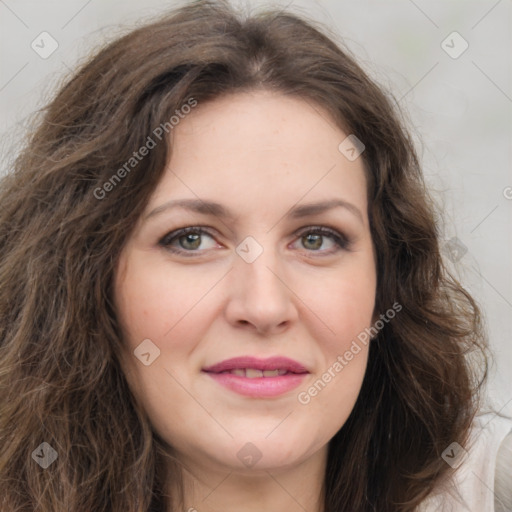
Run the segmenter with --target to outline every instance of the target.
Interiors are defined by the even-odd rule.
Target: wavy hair
[[[232,93],[265,89],[301,98],[330,112],[334,124],[363,141],[370,225],[377,257],[376,311],[384,311],[395,301],[404,307],[396,319],[386,324],[371,343],[367,370],[357,402],[348,420],[330,442],[324,488],[324,512],[413,511],[452,471],[440,456],[451,442],[465,443],[479,403],[479,391],[487,373],[486,338],[479,306],[445,266],[440,251],[439,212],[425,185],[415,148],[391,94],[374,83],[326,27],[288,11],[269,10],[243,15],[225,1],[202,0],[186,4],[108,44],[90,58],[60,89],[43,111],[11,171],[1,181],[0,201],[0,498],[3,511],[141,512],[170,510],[165,483],[181,477],[170,448],[153,430],[144,409],[130,391],[117,358],[123,344],[113,299],[113,276],[124,245],[162,175],[173,148],[171,137],[165,137],[128,172],[125,165],[159,125],[169,128],[169,120],[192,98],[200,104]],[[45,441],[59,454],[45,471],[34,461]],[[114,184],[113,173],[124,166],[126,172]]]

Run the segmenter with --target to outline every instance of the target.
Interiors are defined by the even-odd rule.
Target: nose
[[[226,318],[230,324],[238,328],[244,328],[260,334],[268,335],[282,332],[290,327],[298,319],[298,311],[296,307],[296,298],[293,292],[293,285],[286,276],[283,268],[274,253],[266,249],[254,262],[249,263],[237,257],[233,269],[230,273],[229,296],[225,311]]]

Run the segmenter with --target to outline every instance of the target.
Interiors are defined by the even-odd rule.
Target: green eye
[[[322,246],[324,240],[323,239],[323,235],[315,234],[310,233],[302,237],[302,243],[304,247],[305,248],[309,250],[319,250]]]
[[[341,250],[350,250],[351,242],[349,238],[336,230],[323,226],[314,226],[297,233],[297,238],[293,245],[294,249],[304,250],[319,255],[326,255],[333,254]]]
[[[180,236],[178,240],[180,247],[186,250],[195,250],[199,248],[201,244],[201,239],[202,235],[198,233],[190,233],[185,235]]]
[[[177,230],[168,234],[160,240],[159,244],[172,252],[179,253],[185,255],[188,253],[201,253],[205,250],[211,249],[218,246],[213,236],[203,228],[190,227]]]

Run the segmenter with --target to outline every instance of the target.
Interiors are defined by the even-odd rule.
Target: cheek
[[[187,272],[171,272],[168,265],[163,264],[143,262],[142,258],[132,257],[126,266],[122,276],[116,282],[116,306],[126,339],[131,345],[139,343],[142,339],[149,338],[154,340],[157,345],[164,345],[168,343],[170,338],[181,340],[177,335],[186,325],[187,329],[193,328],[187,320],[199,304],[211,286],[215,276],[201,276],[191,270]],[[196,322],[195,326],[200,327]]]
[[[187,425],[186,415],[190,400],[189,396],[177,382],[185,381],[188,357],[196,345],[196,341],[200,339],[203,326],[198,320],[197,311],[203,312],[200,299],[204,294],[204,287],[175,272],[171,281],[169,277],[169,269],[156,264],[149,264],[133,253],[115,280],[115,301],[117,314],[121,324],[125,349],[120,356],[122,367],[131,389],[141,402],[157,431],[165,433],[170,421],[179,425]],[[146,366],[135,357],[134,351],[144,339],[150,339],[161,351],[150,365]]]
[[[306,296],[308,305],[316,315],[320,329],[317,335],[317,339],[323,339],[324,350],[330,355],[342,353],[350,347],[351,341],[371,325],[375,305],[376,285],[376,278],[371,266],[361,269],[354,269],[335,276],[325,278],[314,288],[309,288]]]
[[[327,439],[333,436],[347,420],[357,400],[366,371],[370,339],[366,331],[371,325],[375,301],[375,284],[370,272],[364,280],[358,275],[335,282],[324,288],[323,293],[310,294],[311,308],[323,320],[314,322],[319,327],[314,335],[322,355],[322,364],[308,385],[300,389],[297,398],[299,410],[304,412],[314,418],[322,419],[319,433]],[[329,326],[329,330],[322,328],[320,324]]]
[[[358,280],[351,280],[346,282],[338,288],[337,313],[333,310],[334,318],[334,329],[341,334],[352,337],[356,335],[371,323],[373,313],[375,304],[375,287],[371,279],[366,282]]]
[[[309,307],[315,314],[308,315],[311,321],[310,326],[315,326],[310,332],[316,340],[322,356],[322,365],[318,369],[314,380],[308,383],[307,387],[301,388],[297,401],[315,417],[322,417],[326,410],[330,411],[329,420],[324,423],[324,428],[332,435],[342,426],[350,414],[359,394],[366,370],[370,337],[367,330],[371,326],[375,303],[376,285],[376,276],[372,262],[369,259],[368,264],[358,265],[349,265],[335,275],[317,281],[317,286],[309,288],[307,298]]]

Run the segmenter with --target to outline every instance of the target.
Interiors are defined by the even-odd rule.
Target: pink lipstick
[[[263,359],[248,356],[244,356],[226,360],[203,369],[204,372],[217,382],[227,388],[244,396],[265,398],[279,396],[299,386],[309,372],[305,367],[296,361],[285,357],[274,357]]]

